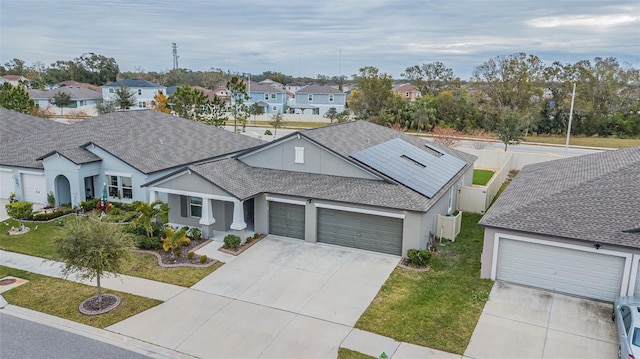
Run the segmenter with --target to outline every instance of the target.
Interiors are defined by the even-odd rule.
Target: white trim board
[[[368,214],[386,217],[395,218],[405,219],[405,214],[399,213],[383,212],[385,211],[373,210],[349,207],[334,205],[329,204],[315,203],[315,207],[320,208],[332,209],[337,210],[357,213]]]
[[[305,201],[290,199],[273,197],[267,196],[266,199],[267,201],[274,202],[284,203],[298,205],[306,205],[307,202]]]

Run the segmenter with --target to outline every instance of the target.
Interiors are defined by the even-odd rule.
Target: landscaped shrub
[[[260,233],[256,233],[258,232],[254,233],[253,238],[254,239],[258,239],[260,237]]]
[[[229,234],[224,237],[224,246],[222,246],[226,249],[230,249],[235,250],[240,246],[241,242],[241,241],[240,237],[235,235]]]
[[[136,236],[135,240],[135,244],[137,248],[145,250],[156,250],[162,248],[162,243],[160,239],[156,237],[147,237],[147,236],[143,234],[141,235]]]
[[[190,252],[187,254],[187,258],[190,260],[191,260],[195,257],[195,253],[194,252]]]
[[[33,204],[29,202],[17,201],[10,203],[6,204],[6,211],[9,216],[15,219],[31,219],[33,215]]]
[[[33,220],[38,221],[47,221],[56,218],[60,217],[66,214],[65,211],[61,210],[56,210],[56,211],[45,213],[37,213],[33,215]]]
[[[407,256],[410,263],[416,266],[421,267],[427,266],[432,254],[429,250],[408,249]]]
[[[205,264],[207,262],[208,258],[206,255],[202,255],[201,257],[200,255],[200,263]]]
[[[84,201],[80,202],[80,206],[84,212],[88,212],[96,208],[96,205],[100,202],[100,198],[93,198],[95,199],[91,199]]]
[[[174,252],[177,257],[181,257],[181,250],[180,248],[176,248],[174,251]]]
[[[265,135],[271,136],[272,134],[272,132],[271,131],[267,129],[264,134]]]
[[[253,238],[252,236],[248,236],[247,238],[246,236],[246,243],[250,243],[253,239]]]
[[[54,207],[55,205],[55,197],[52,191],[47,194],[47,203],[49,207]]]
[[[187,231],[187,236],[193,239],[194,240],[200,240],[202,237],[202,233],[200,229],[195,227],[191,228]]]

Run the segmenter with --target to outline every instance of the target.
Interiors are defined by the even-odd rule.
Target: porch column
[[[151,190],[150,188],[149,193],[149,203],[152,203],[157,200],[157,192],[155,190]]]
[[[244,215],[243,202],[240,201],[236,199],[233,200],[234,205],[233,218],[233,222],[230,227],[231,229],[236,230],[244,230],[247,226],[244,219]]]
[[[213,215],[211,199],[207,198],[203,198],[202,205],[202,213],[201,218],[199,222],[202,226],[201,230],[203,238],[213,238],[213,225],[216,221]]]

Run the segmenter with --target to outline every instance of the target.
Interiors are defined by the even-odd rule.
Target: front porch
[[[152,202],[157,199],[159,193],[166,193],[169,207],[169,225],[180,227],[185,226],[199,228],[202,233],[202,237],[216,241],[222,242],[226,235],[231,234],[239,236],[243,244],[247,236],[254,236],[254,199],[241,201],[233,197],[160,188],[149,188],[150,197],[148,201]]]

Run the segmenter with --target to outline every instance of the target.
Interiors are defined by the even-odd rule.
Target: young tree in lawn
[[[34,106],[34,102],[30,98],[28,94],[25,89],[21,86],[14,87],[10,83],[6,82],[0,85],[0,107],[15,111],[24,113],[28,113]]]
[[[63,108],[71,104],[71,96],[70,94],[66,92],[61,91],[57,93],[50,99],[51,103],[60,108],[61,113],[60,114],[62,117],[63,113]]]
[[[283,127],[287,124],[283,122],[283,115],[280,113],[274,113],[276,114],[272,115],[271,119],[268,124],[274,128],[274,137],[275,139],[277,133],[277,129]]]
[[[64,262],[63,275],[76,274],[78,278],[86,280],[96,279],[97,287],[97,302],[102,303],[101,278],[110,275],[118,276],[121,271],[123,262],[129,258],[132,241],[130,235],[122,231],[120,225],[104,222],[94,217],[75,217],[66,221],[62,235],[56,239],[56,249],[59,259]]]
[[[521,120],[514,114],[507,114],[503,116],[502,115],[502,119],[498,125],[498,139],[505,144],[505,153],[507,150],[508,145],[518,145],[523,138],[523,124]]]
[[[114,105],[118,108],[122,110],[126,110],[136,105],[136,97],[134,93],[125,86],[121,86],[115,90],[115,98],[113,99]]]

